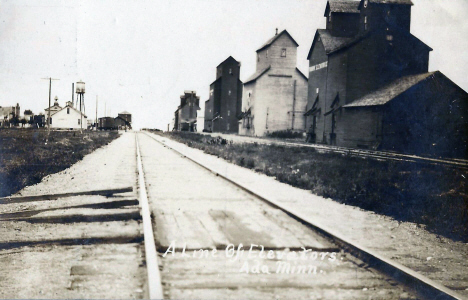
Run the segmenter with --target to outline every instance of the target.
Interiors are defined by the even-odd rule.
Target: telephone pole
[[[50,133],[50,117],[51,117],[50,113],[51,105],[51,84],[52,80],[61,80],[59,79],[54,79],[50,77],[48,78],[43,78],[41,79],[48,80],[49,80],[49,96],[48,115],[47,122],[48,132],[48,136]]]
[[[98,124],[98,117],[97,119],[98,111],[98,95],[96,95],[96,109],[95,118],[96,116],[95,121],[95,128],[97,132]]]

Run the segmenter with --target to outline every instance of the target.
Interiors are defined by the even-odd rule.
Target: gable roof
[[[60,110],[64,107],[62,107],[58,105],[54,105],[50,106],[51,111],[54,110]],[[47,111],[49,110],[49,107],[48,107],[43,110]]]
[[[395,98],[399,96],[411,88],[417,85],[427,79],[433,76],[436,72],[431,72],[415,75],[411,75],[400,78],[385,86],[373,92],[368,94],[363,97],[343,106],[346,107],[360,107],[379,106],[384,105]]]
[[[119,116],[118,116],[113,119],[115,120],[119,119],[122,120],[126,125],[130,125],[130,122]]]
[[[328,55],[351,46],[377,33],[387,34],[381,30],[377,30],[365,32],[366,33],[359,34],[354,37],[337,37],[331,35],[330,31],[323,29],[318,29],[314,38],[314,40],[308,54],[307,59],[310,59],[311,55],[319,36],[320,37],[326,53]],[[420,46],[425,48],[429,51],[434,50],[415,36],[409,32],[404,30],[400,30],[394,26],[388,24],[387,27],[394,29],[393,34],[407,37],[411,42],[414,42],[413,46]]]
[[[219,77],[214,81],[210,84],[210,88],[211,86],[212,85],[216,83],[216,82],[222,80],[222,76]]]
[[[232,60],[236,63],[239,63],[239,61],[238,61],[231,56],[229,56],[229,57],[220,63],[217,67],[218,67],[223,64],[230,60]]]
[[[370,2],[368,3],[381,4],[389,4],[406,5],[413,5],[412,1],[410,0],[367,0]],[[364,0],[361,0],[359,4],[358,10],[359,9],[361,9],[363,5]]]
[[[268,66],[268,67],[262,70],[258,71],[252,75],[246,80],[244,84],[247,84],[255,81],[259,78],[269,70],[270,70],[271,66]]]
[[[411,32],[404,30],[398,30],[398,28],[394,26],[389,24],[390,25],[386,25],[394,30],[394,34],[399,34],[403,35],[407,37],[414,42],[425,48],[429,51],[433,51],[433,49],[411,33]]]
[[[308,81],[308,79],[306,75],[296,67],[296,71],[301,75]]]
[[[70,108],[77,112],[78,114],[82,114],[84,118],[88,118],[87,117],[86,115],[75,108],[71,106],[66,106],[61,109],[57,111],[52,114],[51,113],[51,117],[64,110],[67,108]]]
[[[288,30],[283,30],[281,33],[277,34],[271,38],[257,50],[255,51],[258,52],[267,48],[273,44],[278,38],[284,34],[286,34],[293,42],[296,46],[300,46],[299,45],[287,31]]]
[[[338,37],[332,36],[330,32],[326,30],[319,29],[318,32],[324,46],[325,50],[327,54],[330,53],[334,52],[346,46],[351,44],[354,41],[358,39],[358,37]]]
[[[329,0],[326,7],[325,11],[324,16],[327,17],[330,11],[336,13],[360,13],[359,9],[358,9],[360,2],[361,1],[349,0]]]
[[[322,43],[325,49],[327,55],[337,51],[341,49],[351,45],[365,37],[368,33],[362,35],[358,35],[354,37],[337,37],[331,35],[330,31],[323,29],[317,29],[313,42],[308,54],[307,59],[310,59],[312,52],[319,37],[320,37]]]

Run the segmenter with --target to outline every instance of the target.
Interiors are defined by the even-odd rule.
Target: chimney
[[[276,28],[276,34],[274,35],[278,35],[278,28]]]

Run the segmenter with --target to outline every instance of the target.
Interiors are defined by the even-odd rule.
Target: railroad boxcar
[[[101,130],[115,130],[117,129],[114,118],[110,117],[103,117],[98,119],[98,129]]]

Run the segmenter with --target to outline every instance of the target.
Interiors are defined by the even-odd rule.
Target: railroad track
[[[160,276],[162,292],[165,298],[272,298],[333,298],[362,299],[371,296],[383,299],[464,299],[461,295],[411,270],[353,242],[329,229],[319,225],[302,212],[264,196],[232,178],[171,147],[160,137],[139,133],[142,156],[142,169],[147,179],[146,185],[150,201],[149,208],[153,216],[153,227],[162,268]],[[306,264],[299,260],[288,261],[277,257],[280,252],[301,254],[314,253],[325,255],[325,259],[306,260]],[[261,257],[262,249],[276,253],[275,258]],[[252,254],[257,260],[246,257],[238,257],[240,249]],[[224,253],[214,257],[213,252],[222,253],[224,249]],[[207,255],[198,258],[199,253]],[[239,258],[235,260],[230,254]]]
[[[405,154],[383,151],[379,151],[363,149],[349,148],[333,146],[329,145],[311,144],[277,141],[272,141],[267,139],[244,137],[237,138],[237,136],[231,137],[233,136],[210,134],[214,136],[220,136],[226,139],[231,139],[249,143],[260,143],[270,145],[280,145],[288,147],[304,147],[313,148],[320,152],[331,153],[336,153],[344,155],[382,160],[404,161],[408,162],[425,164],[438,165],[462,169],[468,169],[468,160],[464,159],[433,158],[414,155]]]
[[[0,279],[0,295],[4,298],[117,298],[235,299],[308,298],[333,299],[436,299],[464,299],[451,290],[350,241],[329,229],[314,223],[307,215],[273,199],[193,157],[170,147],[162,138],[147,134],[130,134],[115,144],[122,156],[121,165],[129,165],[128,176],[118,182],[137,182],[133,187],[102,189],[55,194],[9,197],[0,199]],[[90,165],[99,169],[113,160],[112,152],[108,152],[110,157],[100,156]],[[89,165],[84,168],[94,174]]]

